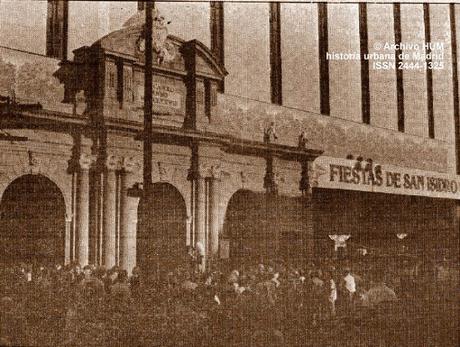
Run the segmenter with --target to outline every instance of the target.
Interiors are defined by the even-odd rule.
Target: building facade
[[[460,195],[458,54],[460,29],[460,6],[451,4],[223,3],[157,3],[156,27],[159,33],[170,32],[166,42],[154,52],[153,100],[154,104],[154,139],[153,154],[154,202],[148,206],[142,202],[143,50],[143,2],[18,1],[0,0],[0,69],[1,129],[5,134],[1,145],[0,184],[3,259],[93,263],[110,267],[118,265],[130,270],[137,264],[145,268],[159,261],[176,264],[191,244],[202,250],[206,261],[216,258],[253,259],[280,257],[295,261],[332,253],[335,239],[347,236],[349,250],[366,248],[371,252],[390,253],[402,243],[414,254],[429,257],[458,254]]]

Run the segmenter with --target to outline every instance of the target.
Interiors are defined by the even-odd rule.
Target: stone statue
[[[298,142],[298,148],[301,149],[307,149],[307,145],[308,141],[307,136],[305,131],[301,131],[303,132],[299,135]]]
[[[264,131],[264,143],[270,143],[278,139],[275,128],[275,122],[271,122],[269,127],[265,128]]]

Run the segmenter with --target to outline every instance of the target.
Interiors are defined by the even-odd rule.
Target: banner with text
[[[400,167],[377,163],[369,163],[365,160],[359,163],[355,160],[351,160],[331,157],[321,156],[314,161],[313,176],[312,178],[314,185],[320,188],[355,190],[369,192],[423,196],[437,198],[443,198],[460,200],[460,176],[451,175],[440,173]]]

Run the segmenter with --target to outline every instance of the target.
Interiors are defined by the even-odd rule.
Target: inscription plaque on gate
[[[155,77],[153,82],[152,91],[153,95],[152,102],[153,112],[164,115],[185,115],[185,99],[186,91],[185,86],[182,81],[177,80],[164,77]],[[138,79],[136,86],[136,102],[139,107],[143,107],[144,99],[144,85],[142,80]]]

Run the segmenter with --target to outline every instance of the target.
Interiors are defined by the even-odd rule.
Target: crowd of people
[[[373,262],[327,261],[316,264],[292,265],[279,260],[240,265],[213,262],[205,273],[192,263],[165,270],[166,266],[154,266],[155,270],[134,268],[131,275],[117,267],[108,270],[90,265],[81,268],[78,264],[47,266],[21,264],[1,267],[1,346],[47,345],[192,346],[458,346],[458,319],[448,314],[458,314],[458,268],[445,261],[427,265],[401,261],[390,266],[388,262]]]

